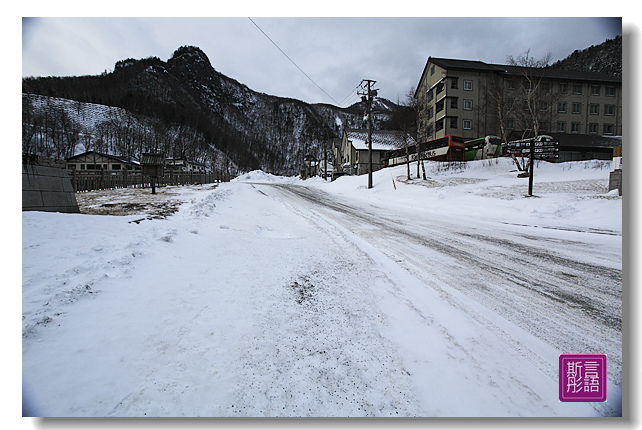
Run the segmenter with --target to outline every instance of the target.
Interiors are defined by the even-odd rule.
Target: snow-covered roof
[[[66,161],[72,161],[79,158],[87,157],[92,154],[95,154],[101,157],[115,160],[124,163],[128,163],[137,165],[140,164],[138,161],[132,160],[127,160],[125,157],[102,153],[95,151],[88,151],[80,154],[75,155],[66,159]]]
[[[402,148],[405,144],[403,131],[388,130],[372,130],[372,150],[388,150]],[[353,147],[358,150],[368,150],[368,130],[346,130],[347,139],[351,142]],[[411,145],[415,143],[413,139],[408,135],[409,140],[408,144]]]

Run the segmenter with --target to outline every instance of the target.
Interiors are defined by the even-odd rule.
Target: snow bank
[[[233,179],[233,181],[242,182],[269,183],[290,183],[296,180],[295,178],[280,176],[275,175],[264,172],[260,170],[255,170],[239,176]]]
[[[419,211],[469,222],[482,219],[525,224],[591,230],[622,231],[622,199],[616,194],[607,192],[611,162],[597,160],[561,163],[538,162],[534,173],[533,190],[534,197],[528,197],[529,178],[519,178],[517,169],[513,161],[507,158],[457,163],[425,162],[427,180],[417,179],[416,163],[411,164],[411,180],[407,179],[406,165],[379,170],[373,174],[373,189],[367,189],[367,175],[341,177],[332,182],[317,180],[304,181],[303,185],[321,189],[353,200],[394,206],[406,211]]]

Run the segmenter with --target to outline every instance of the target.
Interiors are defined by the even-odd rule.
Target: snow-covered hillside
[[[374,188],[366,189],[367,176],[342,177],[333,182],[280,177],[256,170],[215,188],[172,187],[172,198],[183,202],[177,213],[165,219],[141,219],[140,215],[112,216],[23,212],[22,357],[25,407],[35,416],[273,416],[427,416],[587,417],[622,414],[622,197],[608,191],[609,162],[539,163],[535,173],[534,197],[526,198],[528,179],[518,178],[509,159],[461,164],[427,163],[428,181],[406,178],[405,166],[374,172]],[[563,352],[608,354],[608,403],[563,403],[558,400],[557,359]]]
[[[183,158],[187,157],[191,161],[202,162],[215,171],[236,171],[236,166],[223,152],[206,142],[195,130],[175,124],[167,125],[156,119],[140,115],[136,115],[127,110],[111,106],[82,102],[61,98],[30,94],[23,94],[23,152],[62,159],[91,150],[135,160],[139,160],[143,152],[154,151],[163,152],[167,157]]]

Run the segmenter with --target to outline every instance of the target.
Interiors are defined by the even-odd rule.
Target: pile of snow
[[[465,222],[477,219],[500,220],[509,223],[527,223],[551,227],[567,227],[622,232],[621,210],[623,202],[616,192],[608,192],[611,162],[598,160],[560,163],[537,162],[534,173],[533,197],[528,197],[529,178],[518,178],[518,171],[513,161],[506,158],[459,163],[425,162],[426,180],[422,179],[422,170],[418,180],[416,162],[410,165],[411,180],[407,179],[406,165],[383,169],[373,173],[373,189],[367,189],[367,175],[341,177],[331,182],[320,179],[313,179],[302,182],[306,186],[319,188],[327,192],[371,204],[391,205],[409,210],[424,212],[450,218],[458,218]]]
[[[274,175],[260,170],[255,170],[239,176],[233,179],[233,181],[242,182],[269,183],[283,182],[290,183],[296,179],[294,178]]]

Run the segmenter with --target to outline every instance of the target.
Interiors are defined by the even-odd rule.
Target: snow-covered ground
[[[343,177],[331,183],[318,178],[305,181],[252,172],[215,188],[173,187],[172,201],[183,201],[176,213],[164,218],[23,212],[22,356],[25,406],[36,416],[206,416],[211,417],[254,416],[396,416],[450,417],[509,416],[584,417],[622,414],[622,197],[607,192],[610,162],[540,163],[535,173],[534,197],[525,197],[529,179],[518,178],[509,159],[454,165],[427,163],[428,181],[407,180],[405,166],[375,172],[373,189],[366,189],[367,177]],[[563,403],[558,400],[557,366],[559,354],[596,353],[608,355],[608,403]]]

